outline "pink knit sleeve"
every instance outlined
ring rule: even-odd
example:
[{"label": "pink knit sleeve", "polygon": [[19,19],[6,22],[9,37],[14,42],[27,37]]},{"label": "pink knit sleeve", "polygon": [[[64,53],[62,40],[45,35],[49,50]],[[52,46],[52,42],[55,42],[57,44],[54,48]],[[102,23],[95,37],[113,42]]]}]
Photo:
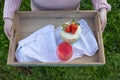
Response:
[{"label": "pink knit sleeve", "polygon": [[106,8],[108,12],[109,11],[111,10],[111,5],[107,3],[107,0],[92,0],[92,3],[94,7],[94,9],[98,10],[102,8]]},{"label": "pink knit sleeve", "polygon": [[19,8],[21,4],[21,1],[23,0],[5,0],[4,7],[4,11],[3,18],[8,18],[13,19],[14,15],[14,12],[18,10],[19,10]]}]

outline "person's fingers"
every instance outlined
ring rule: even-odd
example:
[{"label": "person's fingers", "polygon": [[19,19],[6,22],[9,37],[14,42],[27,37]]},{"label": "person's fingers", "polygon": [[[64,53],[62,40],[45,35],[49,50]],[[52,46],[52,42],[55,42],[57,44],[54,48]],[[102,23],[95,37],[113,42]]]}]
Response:
[{"label": "person's fingers", "polygon": [[10,36],[6,29],[4,27],[4,31],[8,39],[10,40]]},{"label": "person's fingers", "polygon": [[[103,17],[101,20],[101,30],[104,31],[106,25],[107,19],[106,21]],[[103,21],[103,19],[104,19],[104,20]]]},{"label": "person's fingers", "polygon": [[10,40],[11,34],[11,29],[7,28],[5,24],[4,29],[4,31],[8,39]]},{"label": "person's fingers", "polygon": [[100,15],[101,27],[102,33],[104,31],[107,21],[107,13],[106,9],[102,9],[101,11],[100,9]]},{"label": "person's fingers", "polygon": [[11,24],[10,30],[9,28],[7,32],[8,32],[9,37],[11,37],[12,27],[11,29],[12,25]]},{"label": "person's fingers", "polygon": [[104,30],[106,25],[106,21],[105,21],[101,23],[102,25],[102,33]]},{"label": "person's fingers", "polygon": [[5,19],[4,30],[5,33],[8,39],[10,40],[11,34],[12,21],[13,20],[7,19]]}]

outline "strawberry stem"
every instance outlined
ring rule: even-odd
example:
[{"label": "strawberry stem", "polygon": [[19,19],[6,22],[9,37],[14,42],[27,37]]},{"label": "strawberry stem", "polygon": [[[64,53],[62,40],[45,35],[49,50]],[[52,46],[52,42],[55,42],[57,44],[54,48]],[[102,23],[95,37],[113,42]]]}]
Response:
[{"label": "strawberry stem", "polygon": [[73,18],[71,23],[75,22],[75,19]]}]

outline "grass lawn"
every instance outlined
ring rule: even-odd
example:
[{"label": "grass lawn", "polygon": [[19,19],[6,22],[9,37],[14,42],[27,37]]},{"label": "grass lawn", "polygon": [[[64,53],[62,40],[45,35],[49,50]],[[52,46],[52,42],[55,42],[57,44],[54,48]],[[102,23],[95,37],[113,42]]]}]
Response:
[{"label": "grass lawn", "polygon": [[[105,30],[103,34],[104,46],[105,48],[106,64],[102,66],[80,66],[70,67],[64,66],[60,67],[50,66],[43,66],[25,67],[18,67],[10,66],[6,64],[7,60],[8,52],[9,42],[4,33],[3,26],[4,24],[2,16],[3,14],[3,10],[4,0],[0,0],[0,38],[0,80],[120,80],[120,7],[120,0],[108,0],[108,2],[112,5],[112,9],[108,14],[108,22]],[[88,9],[93,9],[92,5],[90,1],[91,0],[81,0],[81,9],[87,10]],[[30,2],[26,2],[30,0],[23,0],[20,10],[30,10],[30,5],[29,7]]]}]

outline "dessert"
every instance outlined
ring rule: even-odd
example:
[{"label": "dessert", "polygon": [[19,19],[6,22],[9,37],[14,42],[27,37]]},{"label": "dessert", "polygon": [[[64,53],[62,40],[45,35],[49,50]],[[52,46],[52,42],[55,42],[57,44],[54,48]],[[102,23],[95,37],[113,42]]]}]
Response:
[{"label": "dessert", "polygon": [[75,22],[74,18],[71,22],[65,22],[67,23],[63,24],[61,34],[62,39],[67,42],[72,43],[76,41],[80,36],[81,31],[80,24],[76,22]]},{"label": "dessert", "polygon": [[72,47],[70,43],[67,42],[63,42],[59,44],[57,49],[57,53],[58,57],[60,60],[65,61],[69,60],[72,56]]}]

